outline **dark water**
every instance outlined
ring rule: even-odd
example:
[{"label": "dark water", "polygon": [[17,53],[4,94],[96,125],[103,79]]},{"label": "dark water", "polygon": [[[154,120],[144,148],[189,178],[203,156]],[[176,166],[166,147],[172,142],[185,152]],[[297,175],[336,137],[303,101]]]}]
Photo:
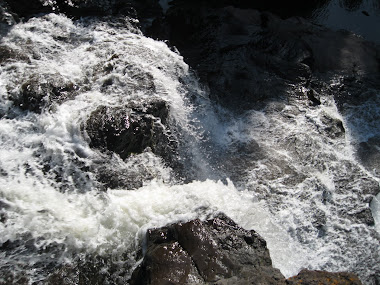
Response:
[{"label": "dark water", "polygon": [[345,29],[353,32],[358,35],[360,35],[366,39],[380,44],[380,0],[331,0],[314,10],[310,18],[314,22],[336,30]]}]

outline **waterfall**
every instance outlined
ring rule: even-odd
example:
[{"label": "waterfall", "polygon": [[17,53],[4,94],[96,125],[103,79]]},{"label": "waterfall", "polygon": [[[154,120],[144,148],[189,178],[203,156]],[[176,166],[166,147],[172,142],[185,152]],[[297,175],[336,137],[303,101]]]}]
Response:
[{"label": "waterfall", "polygon": [[[354,269],[366,278],[378,270],[379,250],[379,206],[377,200],[371,204],[376,225],[363,222],[369,215],[368,198],[357,199],[362,193],[358,189],[365,188],[369,197],[380,181],[361,165],[354,154],[353,146],[361,141],[358,137],[379,135],[378,98],[374,97],[375,102],[343,114],[339,112],[333,98],[328,96],[321,99],[321,104],[311,109],[295,97],[290,102],[272,101],[261,110],[248,110],[238,114],[226,110],[208,98],[207,90],[198,80],[177,50],[143,35],[133,19],[116,17],[70,19],[64,15],[48,14],[12,26],[0,42],[0,48],[10,55],[0,64],[0,243],[2,247],[0,269],[4,279],[11,270],[14,275],[26,276],[34,282],[42,281],[57,266],[98,257],[108,261],[103,265],[111,284],[126,282],[138,261],[141,242],[147,229],[196,218],[205,219],[222,211],[243,227],[257,231],[267,242],[274,265],[288,278],[304,268],[338,271]],[[143,128],[150,136],[143,151],[116,152],[112,143],[129,135],[138,140]],[[111,129],[116,130],[112,141],[107,137],[96,146],[93,134],[106,133]],[[363,221],[355,214],[363,212]],[[362,129],[363,121],[368,129]]]}]

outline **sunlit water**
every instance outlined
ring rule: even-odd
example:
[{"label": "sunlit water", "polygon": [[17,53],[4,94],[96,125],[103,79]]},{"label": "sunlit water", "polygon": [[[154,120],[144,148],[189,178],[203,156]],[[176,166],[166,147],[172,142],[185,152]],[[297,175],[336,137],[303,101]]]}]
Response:
[{"label": "sunlit water", "polygon": [[[271,102],[262,111],[247,111],[237,117],[207,101],[207,94],[201,87],[178,52],[170,50],[166,44],[143,36],[130,19],[87,19],[73,21],[63,16],[51,14],[14,26],[0,43],[28,57],[21,60],[11,60],[2,64],[0,72],[0,136],[0,197],[5,220],[0,225],[0,243],[21,241],[14,249],[1,252],[0,270],[20,272],[35,281],[46,279],[46,267],[70,262],[77,254],[111,256],[116,260],[122,259],[127,269],[123,281],[128,279],[136,259],[136,252],[147,229],[196,218],[206,219],[221,210],[245,229],[254,229],[266,239],[274,265],[287,277],[297,274],[302,268],[355,271],[365,280],[379,272],[379,235],[374,229],[379,227],[379,203],[371,203],[376,226],[369,226],[349,219],[340,213],[369,206],[357,198],[363,179],[377,180],[357,162],[353,153],[354,137],[348,132],[344,138],[329,138],[323,134],[325,116],[342,120],[345,125],[361,118],[340,115],[332,98],[323,98],[321,106],[311,108],[302,100],[289,103]],[[168,102],[172,128],[182,140],[179,153],[188,163],[191,182],[184,183],[164,161],[150,151],[133,155],[124,161],[116,155],[110,157],[91,147],[82,126],[98,106],[124,106],[129,102],[141,102],[152,98],[159,98]],[[54,103],[39,114],[16,108],[11,98],[19,94],[21,84],[36,76],[49,80],[55,76],[78,87],[75,96],[61,103]],[[136,189],[105,189],[91,170],[99,161],[126,172],[139,171],[153,174]],[[354,182],[344,192],[338,185],[345,175],[349,176],[357,172]],[[265,154],[259,157],[249,156],[259,149]],[[378,132],[378,120],[372,126],[371,132]],[[143,85],[155,85],[153,89]]]}]

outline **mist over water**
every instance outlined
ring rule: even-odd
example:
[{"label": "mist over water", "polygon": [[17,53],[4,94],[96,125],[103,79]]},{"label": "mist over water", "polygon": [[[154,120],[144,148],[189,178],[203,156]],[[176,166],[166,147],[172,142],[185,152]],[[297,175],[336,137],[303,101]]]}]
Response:
[{"label": "mist over water", "polygon": [[[123,263],[117,270],[126,281],[138,259],[137,252],[147,229],[194,218],[205,219],[222,211],[243,227],[257,231],[267,242],[274,265],[287,277],[297,274],[303,268],[357,272],[363,280],[379,271],[379,214],[378,202],[372,202],[372,213],[376,224],[371,226],[341,214],[348,209],[352,212],[365,210],[368,203],[355,197],[365,182],[379,184],[378,175],[367,170],[359,163],[353,152],[356,143],[379,134],[378,103],[352,107],[352,113],[340,114],[333,99],[327,96],[321,100],[321,105],[311,108],[296,98],[290,102],[273,101],[262,109],[233,114],[209,101],[205,89],[200,85],[179,53],[171,49],[164,43],[143,36],[132,19],[85,18],[75,21],[61,15],[50,14],[13,26],[0,43],[20,55],[18,59],[12,59],[0,65],[0,209],[1,213],[0,242],[8,248],[1,252],[0,272],[10,270],[30,277],[32,281],[41,281],[57,265],[73,262],[78,255],[112,257],[116,264]],[[100,106],[123,107],[132,103],[140,105],[153,98],[163,100],[168,104],[171,131],[179,138],[178,160],[185,165],[185,178],[178,177],[176,170],[148,148],[141,154],[136,153],[123,160],[116,154],[111,155],[91,147],[89,138],[84,127],[92,113]],[[61,85],[72,86],[73,92],[61,101],[47,98],[40,112],[26,109],[18,100],[22,87],[34,82],[46,83],[59,81]],[[115,170],[115,177],[133,175],[139,186],[108,188],[98,179],[99,165]],[[347,136],[337,137],[322,136],[330,119],[342,120]],[[343,180],[353,172],[356,176],[352,183]],[[125,113],[125,125],[129,124],[129,114]]]}]

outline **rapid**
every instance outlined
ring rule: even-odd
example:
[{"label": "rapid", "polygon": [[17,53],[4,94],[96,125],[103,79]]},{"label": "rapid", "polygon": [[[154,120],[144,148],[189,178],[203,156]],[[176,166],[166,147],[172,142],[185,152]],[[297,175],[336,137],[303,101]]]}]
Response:
[{"label": "rapid", "polygon": [[[201,85],[178,51],[161,41],[154,40],[143,35],[134,19],[118,17],[70,19],[63,15],[47,14],[13,26],[1,40],[0,44],[13,52],[13,58],[0,64],[0,243],[3,249],[0,253],[0,283],[11,276],[27,276],[31,282],[42,282],[56,266],[80,260],[102,259],[109,284],[126,283],[138,261],[138,252],[147,229],[196,218],[206,219],[222,211],[243,227],[257,231],[267,242],[274,265],[287,277],[297,274],[302,268],[356,272],[368,285],[380,271],[379,253],[380,197],[372,199],[370,189],[365,196],[360,189],[379,188],[379,175],[364,168],[354,154],[354,148],[362,137],[380,136],[379,94],[370,103],[350,108],[344,115],[339,112],[333,98],[323,97],[320,105],[310,108],[296,96],[287,103],[272,101],[260,110],[248,110],[238,114],[226,110],[208,98],[207,88]],[[117,108],[133,105],[142,105],[154,99],[164,101],[169,111],[168,123],[157,122],[162,130],[175,138],[177,150],[168,161],[147,147],[142,153],[131,153],[123,160],[118,154],[92,147],[86,127],[92,114],[100,107]],[[48,96],[25,102],[21,94],[33,88],[34,81],[45,87],[32,92],[44,94],[48,89]],[[340,120],[346,131],[345,135],[325,129],[331,120]],[[111,187],[100,178],[104,170],[117,184]],[[375,224],[363,222],[355,216],[363,212],[364,217],[372,216]],[[125,115],[125,128],[130,128],[131,116],[127,107]],[[61,96],[55,99],[53,91],[58,88]]]}]

